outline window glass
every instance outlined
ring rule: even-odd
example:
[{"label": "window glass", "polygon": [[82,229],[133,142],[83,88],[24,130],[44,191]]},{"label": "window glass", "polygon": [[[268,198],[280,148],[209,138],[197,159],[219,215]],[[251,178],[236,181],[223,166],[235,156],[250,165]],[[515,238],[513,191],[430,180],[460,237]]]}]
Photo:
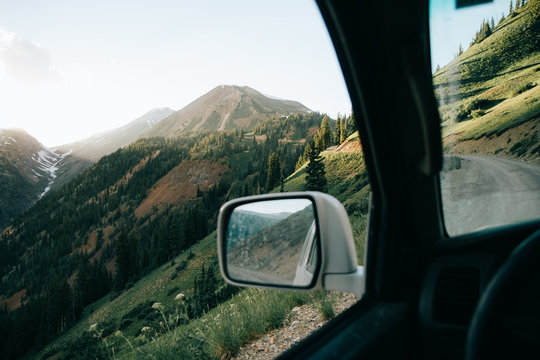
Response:
[{"label": "window glass", "polygon": [[[188,358],[274,357],[294,345],[358,300],[354,295],[338,292],[296,292],[234,288],[223,281],[218,267],[215,228],[220,205],[231,199],[263,193],[322,190],[341,200],[349,214],[360,266],[363,262],[370,185],[346,87],[327,29],[314,1],[168,1],[97,0],[84,2],[53,0],[45,2],[0,1],[0,353],[14,359],[35,352],[35,358],[117,358],[121,359]],[[309,271],[319,259],[310,255],[306,267]],[[315,167],[314,176],[307,182],[306,173]]]},{"label": "window glass", "polygon": [[488,228],[517,223],[540,218],[540,89],[538,85],[540,78],[540,1],[504,0],[456,9],[454,0],[441,0],[430,2],[430,28],[433,87],[439,108],[443,141],[444,164],[440,177],[443,211],[447,231],[450,236],[460,235]]}]

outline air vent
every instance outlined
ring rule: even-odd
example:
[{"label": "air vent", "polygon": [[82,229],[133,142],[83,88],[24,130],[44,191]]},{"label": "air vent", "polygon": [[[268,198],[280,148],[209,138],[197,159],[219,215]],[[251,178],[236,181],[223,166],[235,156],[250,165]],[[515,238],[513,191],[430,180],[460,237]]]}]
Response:
[{"label": "air vent", "polygon": [[443,269],[440,271],[436,287],[433,308],[433,319],[438,322],[456,325],[462,325],[467,326],[469,323],[480,296],[480,270],[474,267],[452,267]]}]

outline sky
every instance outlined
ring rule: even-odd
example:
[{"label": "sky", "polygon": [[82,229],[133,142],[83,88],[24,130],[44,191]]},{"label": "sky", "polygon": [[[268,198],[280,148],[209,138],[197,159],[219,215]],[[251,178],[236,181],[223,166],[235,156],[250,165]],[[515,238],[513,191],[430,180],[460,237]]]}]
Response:
[{"label": "sky", "polygon": [[[230,0],[179,1],[175,0],[2,0],[0,4],[0,128],[18,127],[25,130],[49,147],[72,142],[125,124],[154,108],[167,106],[177,111],[218,85],[246,85],[273,97],[299,101],[312,110],[326,113],[332,117],[351,112],[351,104],[333,47],[316,4],[310,0],[280,0],[268,1]],[[499,19],[503,11],[508,12],[507,1],[455,11],[453,0],[440,0],[432,4],[431,31],[433,66],[446,64],[455,54],[460,43],[467,46],[484,16]]]},{"label": "sky", "polygon": [[291,199],[269,200],[250,203],[239,206],[238,209],[266,214],[295,213],[304,209],[309,206],[312,206],[312,201],[308,199]]},{"label": "sky", "polygon": [[153,108],[166,107],[178,110],[215,87],[222,84],[249,86],[269,96],[299,101],[312,110],[326,113],[333,117],[351,112],[351,104],[332,44],[315,3],[309,0],[281,0],[264,3],[257,1],[216,1],[66,0],[5,0],[0,2],[0,128],[18,127],[25,130],[49,147],[72,142],[106,130],[122,126]]}]

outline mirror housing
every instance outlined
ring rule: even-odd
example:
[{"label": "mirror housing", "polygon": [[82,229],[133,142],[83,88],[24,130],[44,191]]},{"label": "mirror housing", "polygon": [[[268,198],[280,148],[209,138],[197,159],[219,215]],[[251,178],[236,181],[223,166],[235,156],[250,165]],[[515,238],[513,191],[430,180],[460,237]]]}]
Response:
[{"label": "mirror housing", "polygon": [[[319,289],[347,291],[361,297],[364,291],[365,279],[364,268],[358,265],[352,231],[347,213],[342,204],[336,199],[330,195],[318,192],[294,192],[251,196],[232,200],[226,203],[221,207],[218,219],[217,245],[220,268],[223,278],[229,283],[236,286],[243,286],[269,288],[283,288],[303,290]],[[240,279],[232,278],[229,272],[227,260],[227,239],[231,217],[235,209],[241,206],[254,205],[264,209],[266,201],[306,199],[312,203],[316,231],[317,251],[317,259],[312,281],[308,284],[299,285],[295,282],[286,283],[274,281],[257,279],[255,283],[244,278]]]}]

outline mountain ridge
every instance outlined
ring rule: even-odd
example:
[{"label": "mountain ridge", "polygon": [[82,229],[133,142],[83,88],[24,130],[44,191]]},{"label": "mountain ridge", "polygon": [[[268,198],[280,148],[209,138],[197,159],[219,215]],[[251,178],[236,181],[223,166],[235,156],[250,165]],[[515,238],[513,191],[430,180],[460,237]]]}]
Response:
[{"label": "mountain ridge", "polygon": [[28,208],[49,191],[54,180],[58,169],[57,165],[63,159],[63,155],[59,154],[43,145],[34,137],[22,129],[0,129],[0,172],[3,181],[0,185],[0,230],[6,226],[20,213]]},{"label": "mountain ridge", "polygon": [[110,153],[133,142],[142,134],[157,124],[175,111],[167,107],[155,108],[124,125],[116,128],[95,134],[87,138],[59,146],[54,148],[65,153],[71,150],[73,154],[90,161],[94,162],[98,161],[101,157]]},{"label": "mountain ridge", "polygon": [[249,130],[262,120],[274,116],[284,116],[294,113],[303,113],[312,111],[297,101],[271,98],[247,86],[225,85],[219,85],[193,101],[183,108],[170,115],[154,127],[141,136],[146,137],[159,136],[174,137],[186,132],[200,130],[233,130],[238,129]]}]

